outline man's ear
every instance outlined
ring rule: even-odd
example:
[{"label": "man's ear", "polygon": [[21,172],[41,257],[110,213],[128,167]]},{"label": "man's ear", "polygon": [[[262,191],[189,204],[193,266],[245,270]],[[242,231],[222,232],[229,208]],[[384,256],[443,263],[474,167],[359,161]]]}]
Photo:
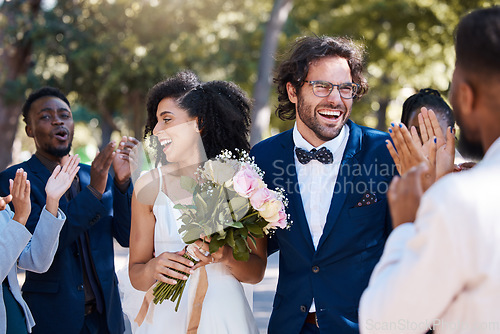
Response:
[{"label": "man's ear", "polygon": [[32,128],[28,125],[25,126],[25,131],[28,137],[33,138],[34,136]]},{"label": "man's ear", "polygon": [[462,82],[459,84],[458,95],[458,101],[460,105],[460,109],[463,116],[468,117],[474,112],[476,101],[477,103],[477,97],[474,92],[473,88],[466,82]]},{"label": "man's ear", "polygon": [[297,96],[295,88],[289,81],[286,85],[288,95],[289,101],[295,104],[297,103]]}]

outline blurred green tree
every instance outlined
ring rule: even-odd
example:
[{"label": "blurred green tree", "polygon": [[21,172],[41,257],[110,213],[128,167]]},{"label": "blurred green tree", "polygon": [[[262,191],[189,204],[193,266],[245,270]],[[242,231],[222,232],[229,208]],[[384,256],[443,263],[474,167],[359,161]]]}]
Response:
[{"label": "blurred green tree", "polygon": [[[355,121],[385,130],[388,122],[386,114],[389,104],[399,98],[402,105],[402,100],[412,94],[412,89],[430,87],[447,93],[454,65],[453,31],[461,16],[475,8],[494,5],[495,1],[473,0],[450,0],[446,1],[420,0],[313,0],[306,2],[297,3],[290,15],[290,19],[284,31],[290,39],[306,34],[349,36],[366,46],[367,58],[367,73],[370,90],[354,107],[352,117]],[[406,96],[402,95],[402,88],[407,88]]]},{"label": "blurred green tree", "polygon": [[269,119],[272,128],[281,131],[291,126],[294,122],[282,122],[271,115],[272,106],[276,105],[274,91],[269,86],[276,48],[280,54],[295,37],[312,34],[347,35],[366,45],[368,80],[372,90],[355,105],[352,116],[358,123],[385,129],[387,111],[391,103],[411,94],[411,90],[431,86],[443,92],[447,91],[454,60],[453,31],[460,17],[473,8],[493,5],[494,1],[478,0],[311,0],[303,3],[290,0],[209,0],[56,0],[52,8],[44,8],[42,0],[0,0],[0,126],[3,145],[0,149],[0,170],[11,162],[10,153],[20,113],[20,104],[31,90],[44,84],[59,86],[66,94],[77,110],[86,110],[98,119],[102,135],[100,142],[106,144],[114,131],[141,138],[145,119],[145,100],[148,89],[163,78],[183,69],[192,69],[204,80],[232,80],[248,92],[253,91],[255,101],[254,120],[259,120],[252,134],[252,143],[270,134],[266,126]]}]

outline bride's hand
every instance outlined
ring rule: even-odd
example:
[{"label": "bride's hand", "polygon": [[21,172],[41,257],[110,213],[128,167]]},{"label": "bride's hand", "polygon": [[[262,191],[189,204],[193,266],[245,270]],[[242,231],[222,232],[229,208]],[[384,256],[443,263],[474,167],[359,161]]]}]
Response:
[{"label": "bride's hand", "polygon": [[193,270],[197,270],[196,269],[206,265],[214,262],[214,258],[212,256],[208,251],[209,246],[207,242],[203,242],[202,240],[199,240],[194,243],[195,247],[193,247],[194,255],[200,260],[193,268]]},{"label": "bride's hand", "polygon": [[[165,283],[174,285],[178,282],[174,279],[182,280],[186,280],[189,278],[184,274],[192,274],[194,270],[193,266],[195,266],[193,262],[183,257],[184,251],[181,252],[174,253],[172,252],[165,252],[161,254],[156,258],[152,259],[153,265],[154,275],[153,273],[154,279]],[[169,279],[167,276],[173,277]],[[180,273],[176,271],[175,270],[181,271]]]}]

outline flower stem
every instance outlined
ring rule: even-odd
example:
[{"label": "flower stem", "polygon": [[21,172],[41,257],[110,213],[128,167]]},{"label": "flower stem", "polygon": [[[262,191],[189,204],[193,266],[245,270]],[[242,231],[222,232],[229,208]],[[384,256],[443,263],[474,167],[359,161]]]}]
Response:
[{"label": "flower stem", "polygon": [[[174,302],[177,300],[175,311],[177,312],[179,307],[181,298],[186,284],[186,280],[177,280],[177,284],[168,284],[163,282],[159,282],[153,290],[153,295],[154,297],[153,302],[156,304],[161,304],[166,298]],[[194,260],[188,253],[184,253],[182,256],[196,264],[198,261]],[[183,273],[188,277],[191,275],[187,273]],[[173,269],[175,272],[181,272],[177,270]],[[174,279],[173,277],[167,276],[169,278]]]}]

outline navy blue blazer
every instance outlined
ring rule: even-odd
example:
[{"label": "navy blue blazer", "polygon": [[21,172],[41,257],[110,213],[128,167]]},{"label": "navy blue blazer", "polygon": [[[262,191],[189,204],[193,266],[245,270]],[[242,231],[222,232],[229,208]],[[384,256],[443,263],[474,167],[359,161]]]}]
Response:
[{"label": "navy blue blazer", "polygon": [[[26,271],[26,280],[22,288],[24,298],[30,308],[36,323],[32,333],[80,333],[84,322],[85,295],[84,297],[82,266],[76,241],[81,233],[88,230],[90,242],[90,250],[103,293],[109,333],[124,333],[124,327],[122,311],[114,265],[113,236],[123,247],[128,247],[130,233],[132,184],[124,195],[120,192],[109,174],[106,190],[100,201],[87,188],[90,182],[90,166],[80,163],[79,177],[82,191],[69,202],[63,196],[60,201],[60,209],[66,214],[67,219],[60,233],[58,248],[52,264],[47,272],[42,274]],[[9,178],[13,179],[18,168],[22,168],[27,172],[31,185],[31,198],[32,210],[26,226],[31,233],[33,233],[46,200],[45,186],[51,173],[34,155],[27,161],[11,167],[0,174],[0,193],[2,197],[9,193]]]},{"label": "navy blue blazer", "polygon": [[[314,299],[321,333],[358,333],[358,305],[362,292],[367,286],[371,272],[381,256],[385,242],[391,229],[391,224],[386,195],[390,181],[396,172],[394,163],[385,145],[385,140],[390,139],[389,135],[380,131],[357,125],[349,120],[350,133],[342,160],[325,226],[317,248],[315,250],[306,218],[300,193],[294,159],[293,130],[284,132],[259,143],[252,148],[251,153],[255,158],[257,165],[265,172],[264,181],[272,188],[283,187],[290,202],[287,210],[293,223],[289,230],[278,230],[268,240],[268,254],[279,250],[279,278],[268,329],[270,333],[299,333]],[[358,207],[358,203],[366,193],[375,194],[377,203]]]}]

